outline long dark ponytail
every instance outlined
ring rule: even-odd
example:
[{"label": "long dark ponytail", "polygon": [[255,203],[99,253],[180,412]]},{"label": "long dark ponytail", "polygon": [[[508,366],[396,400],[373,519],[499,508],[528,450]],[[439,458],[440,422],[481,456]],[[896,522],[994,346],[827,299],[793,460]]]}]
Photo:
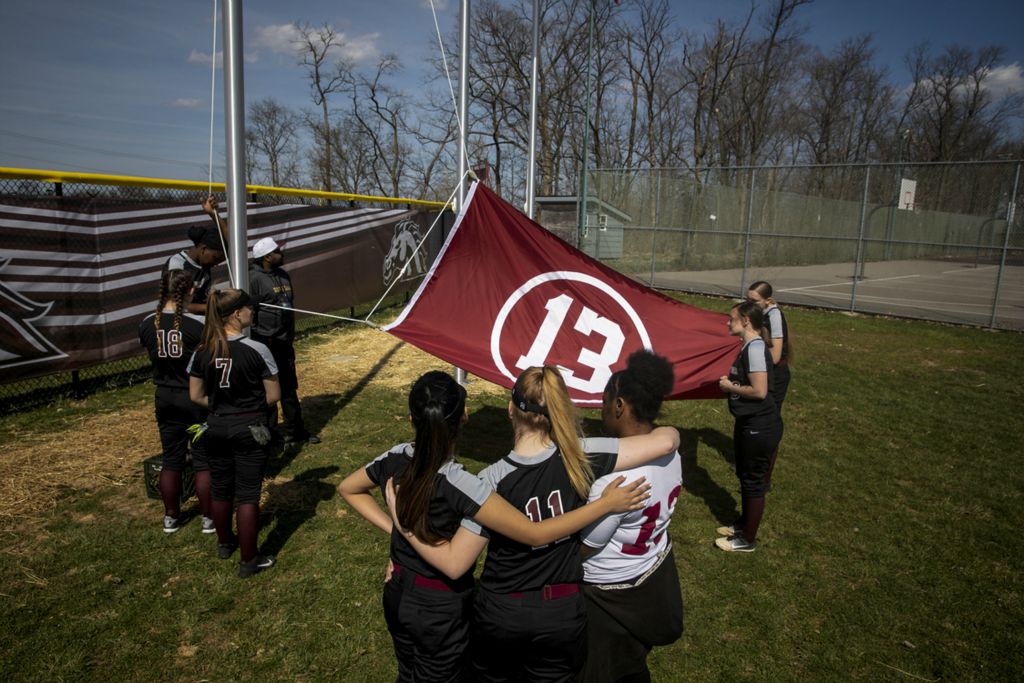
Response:
[{"label": "long dark ponytail", "polygon": [[449,374],[439,371],[431,371],[420,377],[413,386],[409,395],[409,411],[416,432],[413,459],[398,480],[400,486],[396,501],[398,520],[402,527],[413,532],[421,541],[434,544],[447,540],[434,529],[430,521],[430,505],[434,492],[435,479],[438,471],[452,456],[465,410],[466,391]]}]

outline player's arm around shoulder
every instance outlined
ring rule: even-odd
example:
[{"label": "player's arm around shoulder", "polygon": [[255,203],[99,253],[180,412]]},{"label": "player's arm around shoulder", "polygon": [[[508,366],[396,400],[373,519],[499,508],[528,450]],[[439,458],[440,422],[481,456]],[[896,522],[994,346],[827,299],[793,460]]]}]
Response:
[{"label": "player's arm around shoulder", "polygon": [[658,426],[648,434],[626,437],[619,440],[619,450],[614,471],[618,472],[645,464],[657,458],[677,450],[680,444],[680,438],[678,430],[671,426]]}]

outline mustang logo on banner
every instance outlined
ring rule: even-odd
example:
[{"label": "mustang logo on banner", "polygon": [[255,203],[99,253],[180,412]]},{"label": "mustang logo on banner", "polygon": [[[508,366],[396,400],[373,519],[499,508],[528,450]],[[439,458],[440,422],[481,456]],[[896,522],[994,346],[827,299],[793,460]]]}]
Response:
[{"label": "mustang logo on banner", "polygon": [[727,316],[674,301],[595,261],[521,214],[480,183],[474,183],[458,218],[430,272],[396,321],[382,329],[432,354],[485,379],[509,388],[524,368],[546,364],[559,366],[574,402],[581,405],[599,405],[610,374],[624,367],[629,353],[648,347],[672,361],[675,377],[671,398],[721,398],[717,380],[727,373],[739,349],[739,341],[728,334]]}]

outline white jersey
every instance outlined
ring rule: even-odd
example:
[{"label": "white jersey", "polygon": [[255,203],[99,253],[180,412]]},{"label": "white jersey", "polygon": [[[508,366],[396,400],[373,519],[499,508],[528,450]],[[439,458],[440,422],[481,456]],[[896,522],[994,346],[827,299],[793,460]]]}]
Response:
[{"label": "white jersey", "polygon": [[643,476],[652,487],[647,507],[641,510],[605,516],[583,531],[583,542],[588,546],[599,550],[584,562],[585,582],[596,584],[613,584],[627,581],[642,575],[656,564],[660,555],[669,545],[667,530],[678,498],[682,491],[682,475],[681,460],[678,452],[674,451],[643,466],[606,475],[595,482],[591,490],[589,500],[593,501],[600,497],[606,486],[616,477],[625,475],[627,483]]}]

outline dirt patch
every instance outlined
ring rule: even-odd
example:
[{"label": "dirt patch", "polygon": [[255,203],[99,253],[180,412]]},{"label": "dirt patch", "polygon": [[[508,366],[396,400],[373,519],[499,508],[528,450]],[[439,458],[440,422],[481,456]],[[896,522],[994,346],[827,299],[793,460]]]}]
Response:
[{"label": "dirt patch", "polygon": [[[136,408],[82,418],[60,431],[34,432],[29,429],[20,432],[17,439],[6,445],[0,463],[0,532],[11,541],[6,544],[5,553],[21,554],[28,551],[27,539],[42,540],[45,519],[62,498],[111,486],[124,487],[126,495],[116,497],[117,507],[126,512],[142,513],[142,460],[160,452],[160,444],[151,403],[143,403]],[[403,392],[424,372],[434,369],[454,372],[452,366],[385,333],[369,328],[351,328],[327,332],[300,346],[297,359],[300,397],[336,394],[362,382]],[[477,380],[469,385],[470,394],[500,394],[505,390],[488,382]],[[87,523],[92,520],[80,516],[77,521]]]}]

